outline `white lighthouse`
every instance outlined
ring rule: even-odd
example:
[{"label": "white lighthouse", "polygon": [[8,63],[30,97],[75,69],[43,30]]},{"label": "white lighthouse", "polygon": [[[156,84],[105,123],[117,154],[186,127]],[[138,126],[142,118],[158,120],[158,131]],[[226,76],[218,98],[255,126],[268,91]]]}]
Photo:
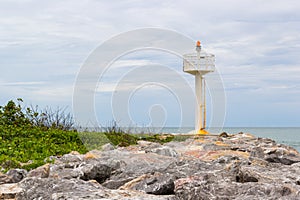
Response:
[{"label": "white lighthouse", "polygon": [[201,49],[201,45],[200,41],[197,41],[196,46],[195,52],[183,55],[183,71],[191,74],[195,76],[195,90],[196,98],[195,121],[195,130],[197,134],[206,134],[209,132],[205,131],[206,125],[206,106],[205,87],[205,82],[204,75],[210,72],[213,72],[215,68],[215,55],[207,53]]}]

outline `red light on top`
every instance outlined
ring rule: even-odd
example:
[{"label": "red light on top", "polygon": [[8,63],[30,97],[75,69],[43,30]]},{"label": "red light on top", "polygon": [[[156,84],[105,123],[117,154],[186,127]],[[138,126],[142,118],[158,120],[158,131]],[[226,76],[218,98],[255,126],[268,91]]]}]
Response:
[{"label": "red light on top", "polygon": [[197,40],[196,47],[200,47],[201,45],[201,43],[202,42],[198,41]]}]

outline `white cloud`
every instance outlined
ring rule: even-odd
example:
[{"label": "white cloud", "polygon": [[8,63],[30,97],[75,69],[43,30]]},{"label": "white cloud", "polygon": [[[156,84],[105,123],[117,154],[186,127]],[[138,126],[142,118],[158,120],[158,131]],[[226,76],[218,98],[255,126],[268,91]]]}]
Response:
[{"label": "white cloud", "polygon": [[37,86],[42,85],[45,83],[43,82],[10,82],[6,83],[2,83],[1,85],[6,86]]}]

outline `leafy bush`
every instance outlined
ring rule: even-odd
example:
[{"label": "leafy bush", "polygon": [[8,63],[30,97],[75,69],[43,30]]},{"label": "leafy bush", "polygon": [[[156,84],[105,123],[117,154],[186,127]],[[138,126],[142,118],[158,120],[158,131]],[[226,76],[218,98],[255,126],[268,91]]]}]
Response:
[{"label": "leafy bush", "polygon": [[54,155],[62,155],[73,151],[77,151],[84,154],[87,151],[76,131],[66,130],[58,126],[45,127],[45,125],[37,124],[33,121],[33,117],[38,117],[40,114],[28,108],[24,111],[21,105],[22,99],[18,99],[18,104],[11,100],[4,106],[0,106],[0,165],[4,171],[12,168],[21,167],[27,169],[34,168],[45,163],[44,160],[48,157]]},{"label": "leafy bush", "polygon": [[73,131],[65,131],[57,129],[50,129],[44,130],[39,127],[29,127],[31,126],[16,127],[9,125],[0,125],[0,162],[2,167],[6,169],[17,167],[21,167],[27,169],[38,166],[44,163],[44,159],[50,156],[55,155],[62,155],[70,152],[75,150],[81,153],[85,153],[86,149],[78,136],[78,133]]},{"label": "leafy bush", "polygon": [[0,125],[6,125],[19,126],[30,125],[32,124],[30,120],[26,117],[26,115],[22,110],[21,104],[19,103],[23,101],[22,99],[18,99],[18,104],[11,100],[4,106],[0,106]]}]

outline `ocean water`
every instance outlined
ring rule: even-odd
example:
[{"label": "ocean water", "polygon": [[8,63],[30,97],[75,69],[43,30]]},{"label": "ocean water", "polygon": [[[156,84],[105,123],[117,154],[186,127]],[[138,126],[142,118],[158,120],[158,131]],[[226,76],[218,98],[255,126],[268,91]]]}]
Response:
[{"label": "ocean water", "polygon": [[[211,128],[208,130],[212,133],[218,134],[222,132],[226,132],[230,134],[234,134],[240,132],[249,133],[258,137],[274,139],[277,143],[285,144],[294,147],[299,153],[300,151],[300,127],[269,127],[271,128],[265,127],[225,127],[223,128]],[[160,132],[167,133],[188,133],[188,132],[193,130],[193,128],[191,127],[178,128],[174,127],[165,127],[160,130]]]}]

